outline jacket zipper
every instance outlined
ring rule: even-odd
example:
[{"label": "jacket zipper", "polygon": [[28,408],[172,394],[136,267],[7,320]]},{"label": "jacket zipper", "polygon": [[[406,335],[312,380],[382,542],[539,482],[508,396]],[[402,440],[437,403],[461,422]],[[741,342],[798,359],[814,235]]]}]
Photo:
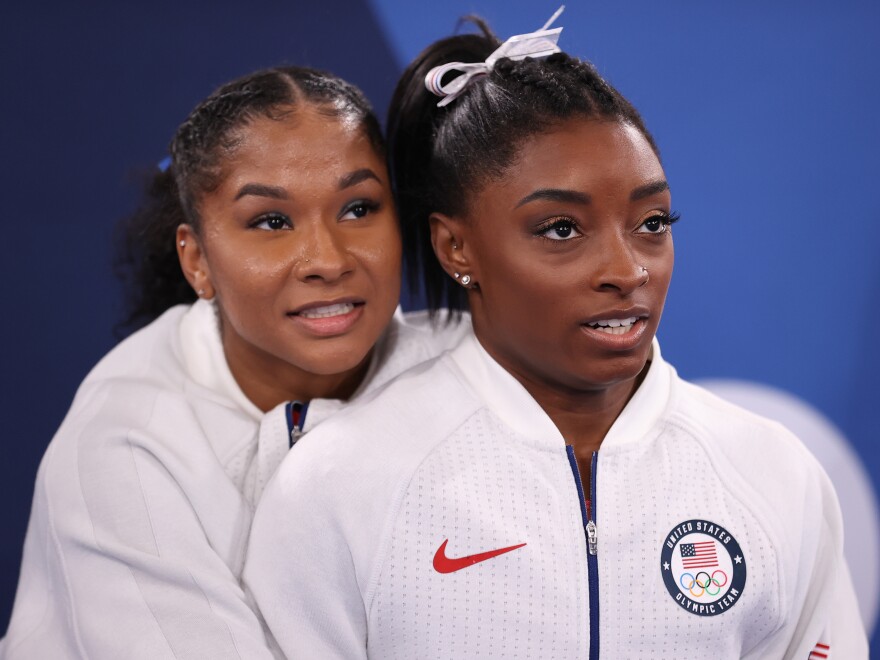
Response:
[{"label": "jacket zipper", "polygon": [[597,466],[598,453],[593,451],[590,469],[590,508],[588,513],[574,449],[571,445],[566,445],[566,449],[579,496],[583,527],[586,535],[587,545],[589,608],[590,637],[589,644],[589,660],[599,660],[599,594],[598,571],[598,532],[595,520],[597,504],[596,494]]},{"label": "jacket zipper", "polygon": [[304,424],[308,407],[308,402],[294,401],[286,403],[286,418],[288,423],[289,437],[289,446],[291,449],[294,445],[304,433]]}]

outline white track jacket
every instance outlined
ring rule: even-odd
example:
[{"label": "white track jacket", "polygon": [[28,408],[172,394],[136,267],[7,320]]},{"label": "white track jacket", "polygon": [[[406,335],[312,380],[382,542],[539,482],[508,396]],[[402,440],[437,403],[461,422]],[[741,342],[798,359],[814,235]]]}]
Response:
[{"label": "white track jacket", "polygon": [[657,344],[644,382],[614,424],[592,462],[592,493],[583,495],[573,454],[554,424],[520,384],[491,359],[472,335],[452,352],[397,379],[385,389],[338,414],[294,447],[269,485],[256,514],[243,578],[286,656],[327,660],[442,658],[518,659],[745,658],[754,659],[867,658],[867,645],[850,580],[843,563],[841,518],[836,496],[823,470],[795,437],[779,425],[746,412],[682,380],[661,357]]},{"label": "white track jacket", "polygon": [[[239,389],[225,361],[213,304],[201,300],[190,308],[177,306],[112,350],[84,380],[64,421],[45,454],[39,469],[14,610],[0,656],[8,659],[237,658],[249,660],[273,656],[259,621],[239,582],[255,500],[289,448],[290,434],[283,404],[264,417]],[[435,356],[469,330],[469,322],[435,331],[424,314],[397,315],[378,345],[362,392],[369,391],[416,363]],[[306,431],[341,406],[341,402],[314,400],[305,418]]]}]

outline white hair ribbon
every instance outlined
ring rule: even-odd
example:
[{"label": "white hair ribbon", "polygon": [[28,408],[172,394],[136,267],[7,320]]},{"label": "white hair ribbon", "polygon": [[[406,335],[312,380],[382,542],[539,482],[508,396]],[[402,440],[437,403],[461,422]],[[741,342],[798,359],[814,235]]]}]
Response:
[{"label": "white hair ribbon", "polygon": [[[425,85],[428,91],[443,99],[436,105],[442,107],[452,102],[463,92],[471,81],[490,72],[498,59],[505,57],[514,60],[521,60],[527,57],[539,58],[548,56],[561,50],[557,45],[563,27],[548,29],[565,9],[563,4],[551,17],[543,27],[534,32],[510,37],[483,62],[477,63],[453,62],[435,67],[428,72],[425,79]],[[441,82],[444,75],[451,71],[457,71],[462,74],[445,85]]]}]

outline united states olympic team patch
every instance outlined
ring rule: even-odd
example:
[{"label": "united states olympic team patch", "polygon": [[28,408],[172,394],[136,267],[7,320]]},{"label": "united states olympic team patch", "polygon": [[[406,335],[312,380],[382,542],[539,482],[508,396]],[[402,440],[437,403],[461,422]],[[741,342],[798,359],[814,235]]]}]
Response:
[{"label": "united states olympic team patch", "polygon": [[746,581],[746,560],[737,541],[726,529],[715,523],[705,520],[693,519],[681,523],[671,530],[664,542],[661,554],[661,572],[667,590],[677,604],[690,613],[702,616],[713,616],[721,614],[737,603],[742,595]]}]

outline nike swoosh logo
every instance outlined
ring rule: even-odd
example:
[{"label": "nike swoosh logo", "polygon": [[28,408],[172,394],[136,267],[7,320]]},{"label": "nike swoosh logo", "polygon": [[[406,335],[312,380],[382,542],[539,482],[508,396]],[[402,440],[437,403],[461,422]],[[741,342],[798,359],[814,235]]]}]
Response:
[{"label": "nike swoosh logo", "polygon": [[526,545],[525,543],[458,558],[451,558],[447,557],[445,552],[448,541],[447,538],[440,546],[435,553],[433,561],[433,567],[438,573],[445,574],[454,572],[520,548]]}]

